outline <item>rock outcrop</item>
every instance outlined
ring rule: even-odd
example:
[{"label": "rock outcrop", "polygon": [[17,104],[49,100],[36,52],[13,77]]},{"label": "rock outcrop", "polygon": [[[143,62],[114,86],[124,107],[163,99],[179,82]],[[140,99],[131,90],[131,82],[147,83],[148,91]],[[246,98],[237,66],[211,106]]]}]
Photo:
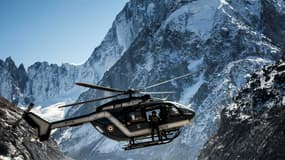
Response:
[{"label": "rock outcrop", "polygon": [[23,114],[23,110],[15,106],[0,96],[0,159],[3,160],[9,159],[22,160],[59,160],[70,159],[63,154],[60,150],[56,142],[51,139],[47,141],[43,142],[39,142],[37,139],[37,131],[31,128],[24,120],[20,121],[16,126],[15,123],[21,116]]},{"label": "rock outcrop", "polygon": [[199,158],[202,160],[233,160],[250,159],[261,160],[265,159],[270,160],[277,160],[285,159],[285,151],[284,147],[285,143],[285,128],[284,130],[285,122],[285,59],[275,64],[264,67],[262,70],[252,75],[249,82],[239,91],[238,95],[234,98],[234,102],[222,111],[222,119],[220,128],[215,136],[211,138],[205,146]]}]

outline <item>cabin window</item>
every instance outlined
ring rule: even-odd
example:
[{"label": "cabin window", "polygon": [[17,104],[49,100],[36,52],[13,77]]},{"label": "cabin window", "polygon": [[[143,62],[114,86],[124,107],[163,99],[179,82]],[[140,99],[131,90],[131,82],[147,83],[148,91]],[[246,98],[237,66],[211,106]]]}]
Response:
[{"label": "cabin window", "polygon": [[145,121],[145,119],[142,113],[140,112],[132,112],[129,114],[129,118],[132,122],[136,122]]}]

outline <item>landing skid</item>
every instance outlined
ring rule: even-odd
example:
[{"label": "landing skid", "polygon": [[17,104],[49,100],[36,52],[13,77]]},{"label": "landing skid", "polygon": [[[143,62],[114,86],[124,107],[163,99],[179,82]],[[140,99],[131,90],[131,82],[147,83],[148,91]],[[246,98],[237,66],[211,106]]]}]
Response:
[{"label": "landing skid", "polygon": [[180,133],[181,132],[178,130],[173,131],[169,131],[163,134],[160,141],[158,135],[155,135],[153,141],[151,136],[146,137],[142,139],[135,139],[131,140],[127,146],[123,147],[124,150],[129,150],[141,148],[153,146],[157,145],[166,144],[172,142]]}]

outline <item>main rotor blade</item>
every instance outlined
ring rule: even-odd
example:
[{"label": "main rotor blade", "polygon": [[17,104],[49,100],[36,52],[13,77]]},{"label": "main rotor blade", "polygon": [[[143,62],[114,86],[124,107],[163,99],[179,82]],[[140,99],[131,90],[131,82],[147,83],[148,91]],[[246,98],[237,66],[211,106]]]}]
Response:
[{"label": "main rotor blade", "polygon": [[116,89],[103,86],[102,86],[91,84],[84,83],[80,82],[76,82],[78,83],[74,83],[77,85],[90,88],[101,90],[105,91],[114,92],[120,92],[118,93],[126,92],[124,90]]},{"label": "main rotor blade", "polygon": [[145,94],[149,94],[153,95],[156,94],[173,94],[177,92],[170,91],[166,91],[164,92],[141,92],[139,93]]},{"label": "main rotor blade", "polygon": [[189,73],[187,74],[173,78],[165,81],[160,82],[156,84],[154,84],[150,86],[144,88],[144,90],[158,86],[172,81],[182,78],[189,76],[195,73]]},{"label": "main rotor blade", "polygon": [[69,104],[61,106],[57,107],[59,108],[61,108],[68,107],[78,105],[88,103],[99,101],[112,98],[122,95],[123,94],[116,94],[118,95],[114,95],[106,97],[99,98],[86,101],[74,103],[73,104]]}]

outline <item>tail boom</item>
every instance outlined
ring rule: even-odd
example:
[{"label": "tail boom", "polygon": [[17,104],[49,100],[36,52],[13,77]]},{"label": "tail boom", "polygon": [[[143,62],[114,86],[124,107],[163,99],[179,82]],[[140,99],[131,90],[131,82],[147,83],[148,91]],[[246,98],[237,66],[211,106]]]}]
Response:
[{"label": "tail boom", "polygon": [[29,124],[34,128],[37,128],[38,130],[38,136],[41,141],[46,140],[49,138],[51,130],[51,123],[49,123],[49,122],[45,120],[33,113],[29,112],[27,113],[25,113],[23,117],[27,122]]}]

